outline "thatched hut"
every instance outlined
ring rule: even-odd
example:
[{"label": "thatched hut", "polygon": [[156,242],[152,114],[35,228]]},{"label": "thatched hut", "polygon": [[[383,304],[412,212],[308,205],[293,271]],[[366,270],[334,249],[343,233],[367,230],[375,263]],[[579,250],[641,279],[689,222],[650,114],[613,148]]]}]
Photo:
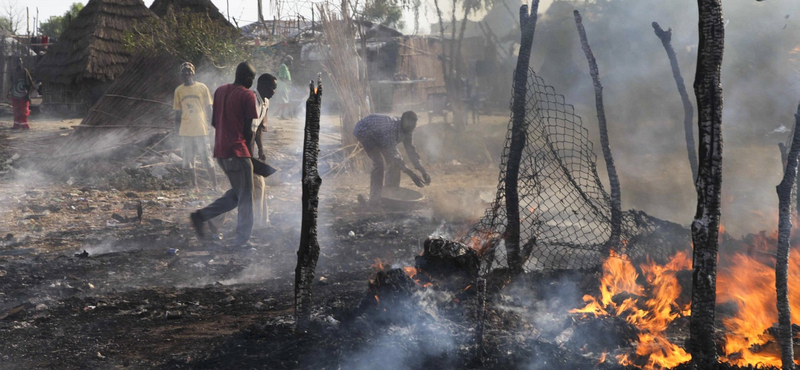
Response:
[{"label": "thatched hut", "polygon": [[37,76],[42,79],[47,98],[45,104],[50,109],[75,111],[82,112],[87,110],[102,94],[109,85],[123,72],[131,57],[123,43],[124,32],[132,29],[136,23],[157,16],[145,6],[142,0],[90,0],[63,33],[60,39],[40,61],[35,68]]}]

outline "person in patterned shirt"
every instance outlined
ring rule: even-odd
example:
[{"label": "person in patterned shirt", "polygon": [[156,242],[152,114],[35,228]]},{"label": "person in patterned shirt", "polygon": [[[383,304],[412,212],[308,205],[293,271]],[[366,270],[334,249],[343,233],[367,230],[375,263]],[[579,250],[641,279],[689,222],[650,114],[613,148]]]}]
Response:
[{"label": "person in patterned shirt", "polygon": [[16,65],[13,71],[10,79],[11,83],[11,89],[9,93],[11,97],[14,120],[12,129],[21,129],[26,130],[30,129],[28,119],[30,112],[30,90],[34,87],[34,83],[29,71],[24,67],[22,57],[16,60]]},{"label": "person in patterned shirt", "polygon": [[[406,173],[419,188],[431,183],[431,179],[420,162],[420,158],[413,143],[412,135],[417,123],[417,115],[412,111],[406,111],[399,118],[380,114],[371,114],[363,118],[356,124],[353,134],[358,140],[373,163],[370,179],[370,195],[369,202],[373,205],[380,201],[383,186],[392,187],[398,187],[400,182],[400,171]],[[421,178],[406,166],[396,147],[401,141],[414,167],[423,177]],[[386,170],[386,179],[384,183],[384,161],[388,163]]]}]

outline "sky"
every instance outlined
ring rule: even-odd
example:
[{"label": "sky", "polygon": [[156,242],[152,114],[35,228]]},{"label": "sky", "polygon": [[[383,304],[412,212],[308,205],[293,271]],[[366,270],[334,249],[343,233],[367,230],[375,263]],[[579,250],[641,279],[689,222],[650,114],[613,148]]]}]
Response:
[{"label": "sky", "polygon": [[[52,16],[56,16],[64,14],[72,3],[77,2],[86,4],[89,0],[0,0],[1,7],[0,15],[7,15],[9,7],[13,9],[22,21],[20,28],[25,33],[26,25],[25,21],[26,7],[30,15],[31,30],[33,30],[33,23],[38,10],[39,20],[45,20]],[[223,14],[232,16],[240,26],[257,21],[257,0],[211,0]],[[311,8],[316,3],[321,3],[326,0],[291,0],[282,2],[284,7],[281,11],[281,15],[302,14],[310,18]],[[430,9],[420,11],[420,32],[425,34],[428,30],[428,25],[434,21],[434,13],[432,6],[432,0],[422,0]],[[270,6],[275,0],[263,0],[264,14],[265,19],[272,19],[275,15],[275,9]],[[405,25],[413,25],[413,16],[409,10],[405,15]],[[542,12],[552,0],[544,0],[540,6],[540,12]],[[144,0],[145,5],[150,6],[154,0]],[[405,33],[410,33],[413,31],[406,28]],[[337,4],[340,0],[333,0],[332,3]]]}]

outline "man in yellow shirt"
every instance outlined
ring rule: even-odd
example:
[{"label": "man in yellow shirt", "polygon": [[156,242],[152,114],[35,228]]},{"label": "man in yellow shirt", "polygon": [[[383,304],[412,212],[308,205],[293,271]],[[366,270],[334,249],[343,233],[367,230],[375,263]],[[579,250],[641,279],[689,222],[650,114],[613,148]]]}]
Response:
[{"label": "man in yellow shirt", "polygon": [[181,76],[184,83],[175,89],[173,108],[176,112],[175,116],[176,130],[181,140],[181,152],[183,159],[183,168],[192,170],[190,179],[192,186],[197,187],[196,156],[200,159],[208,174],[214,190],[217,189],[216,173],[207,146],[208,124],[212,102],[209,90],[205,84],[194,81],[195,69],[192,63],[186,62],[181,65]]}]

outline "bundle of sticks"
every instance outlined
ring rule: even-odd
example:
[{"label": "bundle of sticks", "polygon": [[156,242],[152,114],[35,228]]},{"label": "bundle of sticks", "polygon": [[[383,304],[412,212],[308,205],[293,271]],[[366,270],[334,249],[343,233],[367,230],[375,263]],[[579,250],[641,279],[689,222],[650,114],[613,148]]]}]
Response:
[{"label": "bundle of sticks", "polygon": [[[325,37],[320,42],[320,48],[330,48],[328,56],[323,62],[323,66],[330,77],[340,103],[341,119],[341,134],[343,147],[352,147],[356,153],[359,149],[357,141],[352,133],[356,122],[362,117],[372,112],[368,102],[372,100],[364,62],[358,53],[355,42],[356,27],[347,14],[347,8],[343,7],[341,16],[335,13],[326,5],[320,5],[318,8]],[[346,156],[359,166],[363,160],[360,155]]]}]

